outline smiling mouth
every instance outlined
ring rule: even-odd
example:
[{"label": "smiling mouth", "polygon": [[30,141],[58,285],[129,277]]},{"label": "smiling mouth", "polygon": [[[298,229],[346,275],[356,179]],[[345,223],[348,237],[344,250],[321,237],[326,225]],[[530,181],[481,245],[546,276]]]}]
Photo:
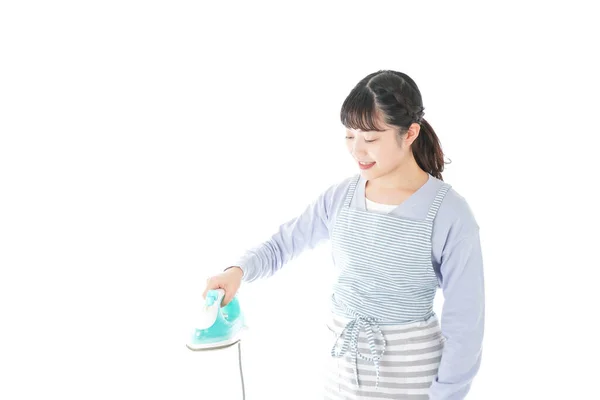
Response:
[{"label": "smiling mouth", "polygon": [[375,162],[365,162],[367,163],[361,162],[359,161],[358,163],[360,168],[362,169],[366,169],[370,168],[375,165]]}]

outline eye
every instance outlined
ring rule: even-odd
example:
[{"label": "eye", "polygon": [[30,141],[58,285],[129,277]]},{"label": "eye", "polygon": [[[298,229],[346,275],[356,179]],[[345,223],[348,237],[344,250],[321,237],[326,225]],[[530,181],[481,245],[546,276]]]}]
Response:
[{"label": "eye", "polygon": [[[366,143],[371,143],[376,141],[378,139],[375,139],[371,140],[365,140]],[[353,137],[347,136],[346,137],[347,140],[352,139],[353,139]]]}]

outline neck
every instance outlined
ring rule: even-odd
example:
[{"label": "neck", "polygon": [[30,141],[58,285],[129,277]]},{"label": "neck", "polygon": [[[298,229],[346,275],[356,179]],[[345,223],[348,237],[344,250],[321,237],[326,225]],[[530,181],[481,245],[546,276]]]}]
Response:
[{"label": "neck", "polygon": [[374,188],[381,190],[406,190],[413,191],[421,187],[429,178],[429,174],[421,169],[412,157],[408,162],[402,164],[395,169],[382,176],[369,180],[368,184]]}]

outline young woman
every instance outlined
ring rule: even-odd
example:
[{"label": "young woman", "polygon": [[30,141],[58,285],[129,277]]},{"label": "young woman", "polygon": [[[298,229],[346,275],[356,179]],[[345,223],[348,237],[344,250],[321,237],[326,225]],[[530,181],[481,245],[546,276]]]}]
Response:
[{"label": "young woman", "polygon": [[[353,88],[342,105],[341,122],[346,128],[346,146],[361,172],[332,186],[318,197],[302,214],[282,225],[270,239],[245,253],[234,266],[209,280],[206,289],[223,288],[226,292],[223,304],[227,304],[236,293],[241,283],[271,276],[291,259],[325,240],[331,240],[334,262],[338,275],[330,298],[332,342],[331,359],[325,392],[326,399],[402,399],[455,400],[464,399],[480,366],[484,328],[484,277],[478,225],[466,200],[442,179],[444,160],[438,137],[425,119],[421,94],[415,82],[404,73],[386,70],[369,74]],[[444,299],[441,322],[433,310],[433,301],[438,288],[442,288]]]}]

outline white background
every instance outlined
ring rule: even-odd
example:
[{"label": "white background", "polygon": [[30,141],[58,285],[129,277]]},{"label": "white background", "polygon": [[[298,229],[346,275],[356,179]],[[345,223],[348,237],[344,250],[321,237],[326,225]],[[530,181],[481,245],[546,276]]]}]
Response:
[{"label": "white background", "polygon": [[[485,265],[487,312],[483,362],[468,399],[598,398],[598,238],[598,106],[597,20],[591,8],[569,0],[558,5],[435,3],[396,2],[242,3],[141,1],[53,2],[5,1],[0,10],[0,399],[181,399],[241,399],[236,348],[216,353],[193,353],[185,348],[193,313],[200,308],[205,279],[272,234],[281,223],[299,214],[323,189],[357,171],[345,149],[339,109],[346,95],[363,76],[380,69],[395,69],[411,75],[422,91],[427,119],[438,133],[448,160],[444,177],[469,203],[480,225]],[[252,330],[242,347],[247,399],[319,399],[319,360],[329,349],[322,317],[332,268],[326,245],[291,262],[273,278],[241,287],[239,298]],[[438,314],[443,300],[440,292],[435,302]]]}]

